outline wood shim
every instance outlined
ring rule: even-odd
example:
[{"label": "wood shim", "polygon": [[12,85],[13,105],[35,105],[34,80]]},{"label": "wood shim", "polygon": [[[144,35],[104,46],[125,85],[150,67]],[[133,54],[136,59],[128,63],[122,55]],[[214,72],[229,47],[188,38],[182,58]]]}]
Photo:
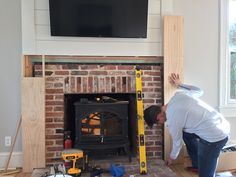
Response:
[{"label": "wood shim", "polygon": [[[183,46],[183,35],[184,21],[183,17],[179,16],[164,16],[164,103],[166,104],[174,94],[175,92],[175,88],[173,88],[169,82],[168,76],[169,77],[171,73],[178,73],[182,81],[183,77],[183,57],[184,53]],[[165,124],[164,137],[164,155],[165,159],[167,159],[171,150],[171,138],[167,129],[167,127]]]},{"label": "wood shim", "polygon": [[45,78],[32,78],[28,77],[22,79],[22,99],[21,97],[22,103],[22,133],[23,155],[23,172],[32,172],[33,168],[45,168]]}]

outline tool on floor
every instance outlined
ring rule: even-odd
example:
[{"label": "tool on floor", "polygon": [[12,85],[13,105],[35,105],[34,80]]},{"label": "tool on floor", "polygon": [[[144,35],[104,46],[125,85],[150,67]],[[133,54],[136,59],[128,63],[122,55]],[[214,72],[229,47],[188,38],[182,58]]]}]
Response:
[{"label": "tool on floor", "polygon": [[139,152],[140,170],[140,174],[147,174],[146,154],[145,138],[144,131],[144,113],[143,102],[142,85],[142,76],[141,78],[142,73],[141,68],[137,66],[135,71],[136,77],[136,91],[137,109],[138,126],[138,130],[139,148]]},{"label": "tool on floor", "polygon": [[68,174],[73,175],[79,175],[81,173],[81,169],[77,168],[76,165],[76,161],[79,159],[83,158],[84,154],[82,150],[78,149],[66,149],[62,151],[62,157],[64,161],[72,161],[72,167],[68,169]]}]

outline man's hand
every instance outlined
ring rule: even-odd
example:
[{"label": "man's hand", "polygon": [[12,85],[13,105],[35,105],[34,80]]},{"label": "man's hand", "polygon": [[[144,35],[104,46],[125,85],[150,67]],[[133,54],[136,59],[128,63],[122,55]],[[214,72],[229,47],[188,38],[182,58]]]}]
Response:
[{"label": "man's hand", "polygon": [[175,87],[179,87],[179,86],[181,83],[180,79],[179,74],[173,73],[169,76],[169,80],[170,84],[171,84]]},{"label": "man's hand", "polygon": [[167,164],[168,166],[173,164],[173,162],[174,160],[169,157],[166,162],[166,166]]}]

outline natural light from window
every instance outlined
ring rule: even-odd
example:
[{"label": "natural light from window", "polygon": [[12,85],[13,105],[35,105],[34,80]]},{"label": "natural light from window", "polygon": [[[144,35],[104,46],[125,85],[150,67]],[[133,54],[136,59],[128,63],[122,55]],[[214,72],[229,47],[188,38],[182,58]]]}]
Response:
[{"label": "natural light from window", "polygon": [[228,44],[229,48],[230,69],[230,99],[235,100],[236,100],[236,9],[236,0],[230,0],[229,3],[229,16],[228,14],[229,20],[229,30],[228,34],[229,40]]}]

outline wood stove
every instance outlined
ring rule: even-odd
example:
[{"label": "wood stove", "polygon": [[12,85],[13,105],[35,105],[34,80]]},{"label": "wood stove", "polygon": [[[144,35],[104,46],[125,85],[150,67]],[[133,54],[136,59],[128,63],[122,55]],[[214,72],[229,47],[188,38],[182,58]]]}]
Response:
[{"label": "wood stove", "polygon": [[115,150],[122,149],[130,156],[128,133],[128,107],[129,101],[119,101],[109,100],[103,101],[105,100],[99,98],[94,101],[90,101],[82,99],[79,101],[74,103],[75,111],[75,147],[83,150],[89,153],[96,151],[99,151],[99,153],[103,153],[109,150]]}]

